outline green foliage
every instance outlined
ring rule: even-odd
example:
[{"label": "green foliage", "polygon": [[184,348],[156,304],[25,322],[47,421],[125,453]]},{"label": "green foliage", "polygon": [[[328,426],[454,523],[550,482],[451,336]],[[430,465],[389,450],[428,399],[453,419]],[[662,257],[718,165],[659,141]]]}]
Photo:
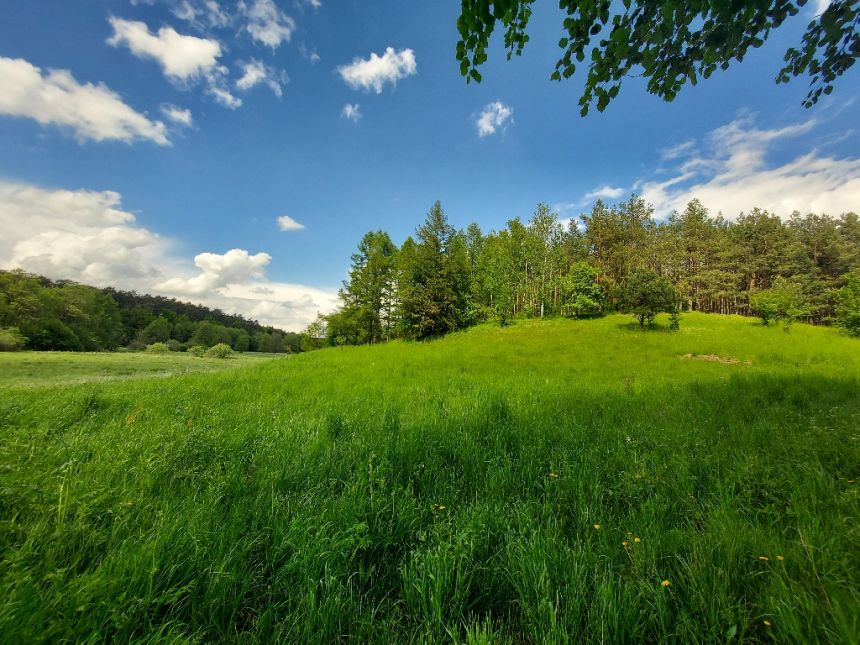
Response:
[{"label": "green foliage", "polygon": [[147,344],[157,343],[163,343],[171,338],[172,326],[169,320],[160,316],[150,322],[141,332],[138,339]]},{"label": "green foliage", "polygon": [[562,285],[563,292],[561,310],[566,315],[575,317],[590,316],[600,314],[605,306],[605,298],[603,288],[598,282],[599,272],[595,268],[584,262],[579,262],[572,266],[563,280]]},{"label": "green foliage", "polygon": [[773,286],[768,289],[751,293],[750,298],[750,305],[766,327],[773,319],[782,321],[786,330],[802,315],[808,311],[807,299],[804,294],[802,285],[794,281],[787,280],[781,276],[777,276],[773,282]]},{"label": "green foliage", "polygon": [[[241,356],[229,361],[197,360],[185,355],[0,353],[0,632],[5,642],[464,643],[714,643],[851,643],[856,641],[860,572],[853,521],[858,515],[860,344],[833,329],[797,324],[791,339],[748,318],[689,312],[679,333],[642,335],[629,329],[628,316],[612,315],[590,320],[523,320],[503,330],[488,324],[429,343],[393,343],[319,351],[280,361]],[[98,365],[81,385],[60,384],[81,365]],[[162,378],[129,378],[145,368],[156,376],[188,369],[217,371]],[[7,378],[34,372],[36,359],[45,363],[28,385],[9,386]],[[111,382],[99,380],[112,363]]]},{"label": "green foliage", "polygon": [[851,336],[860,337],[860,272],[846,276],[846,284],[835,293],[836,305],[836,324]]},{"label": "green foliage", "polygon": [[189,354],[195,357],[202,357],[206,355],[207,348],[201,345],[194,345],[189,347],[186,351]]},{"label": "green foliage", "polygon": [[157,342],[151,344],[146,347],[145,352],[151,354],[166,354],[172,352],[171,347],[167,344],[163,342]]},{"label": "green foliage", "polygon": [[183,351],[184,347],[178,340],[171,338],[165,344],[169,347],[170,351],[177,352]]},{"label": "green foliage", "polygon": [[681,318],[680,313],[677,308],[671,312],[670,317],[669,327],[670,331],[679,331],[680,327]]},{"label": "green foliage", "polygon": [[24,347],[27,341],[26,337],[22,335],[17,327],[9,327],[7,328],[0,328],[0,352],[18,351]]},{"label": "green foliage", "polygon": [[219,343],[209,348],[206,352],[206,356],[212,358],[226,359],[233,357],[234,353],[233,349],[227,343]]},{"label": "green foliage", "polygon": [[678,300],[677,293],[671,283],[665,278],[653,272],[647,271],[637,271],[626,280],[622,288],[621,307],[623,311],[633,314],[642,328],[647,322],[649,327],[653,325],[656,315],[662,312],[675,313],[677,308]]},{"label": "green foliage", "polygon": [[[772,0],[755,3],[735,3],[716,0],[701,2],[625,0],[622,5],[605,0],[590,2],[560,0],[559,6],[565,13],[562,25],[566,35],[558,43],[562,53],[550,78],[557,81],[571,77],[580,65],[588,67],[584,90],[579,102],[584,117],[594,103],[601,113],[617,95],[625,78],[633,75],[648,78],[647,91],[671,102],[687,82],[693,85],[720,69],[725,70],[735,61],[742,61],[751,48],[759,48],[788,18],[797,15],[806,0]],[[860,11],[857,0],[833,0],[822,14],[809,23],[800,49],[790,48],[785,56],[786,64],[776,77],[779,83],[804,74],[811,76],[811,88],[804,103],[807,108],[814,105],[822,93],[831,94],[835,80],[851,67],[860,53],[860,33],[857,28]],[[507,56],[520,55],[529,38],[526,32],[534,0],[461,0],[461,13],[457,23],[460,39],[455,49],[461,75],[469,81],[482,81],[478,69],[487,59],[487,46],[498,21],[504,27]]]}]

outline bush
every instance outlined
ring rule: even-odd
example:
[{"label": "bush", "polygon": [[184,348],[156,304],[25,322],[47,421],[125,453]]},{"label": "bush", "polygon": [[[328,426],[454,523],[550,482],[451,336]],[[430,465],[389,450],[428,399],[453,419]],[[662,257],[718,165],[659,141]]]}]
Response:
[{"label": "bush", "polygon": [[860,337],[860,273],[850,275],[846,276],[846,285],[835,292],[836,306],[836,325],[840,327],[846,333],[855,337]]},{"label": "bush", "polygon": [[27,338],[22,335],[17,327],[10,327],[8,328],[0,328],[0,351],[17,351],[23,348],[27,342]]},{"label": "bush", "polygon": [[671,283],[665,278],[649,271],[638,271],[628,278],[623,287],[621,294],[621,303],[623,311],[633,314],[639,323],[641,329],[647,323],[649,327],[653,325],[654,318],[659,313],[664,312],[671,313],[676,310],[678,301],[677,293]]},{"label": "bush", "polygon": [[159,342],[148,345],[145,350],[146,353],[155,354],[166,354],[171,352],[170,347],[166,343]]},{"label": "bush", "polygon": [[224,359],[231,358],[234,353],[233,349],[227,343],[220,343],[208,349],[206,352],[207,357]]},{"label": "bush", "polygon": [[774,281],[771,288],[753,293],[748,297],[751,308],[767,327],[772,320],[778,319],[782,321],[784,330],[788,331],[795,320],[808,312],[808,304],[804,294],[802,285],[779,276]]},{"label": "bush", "polygon": [[177,340],[173,339],[169,339],[165,344],[167,345],[172,352],[181,352],[184,348],[182,344]]},{"label": "bush", "polygon": [[187,349],[187,353],[191,354],[192,356],[199,357],[203,357],[206,353],[206,348],[201,345],[193,345]]}]

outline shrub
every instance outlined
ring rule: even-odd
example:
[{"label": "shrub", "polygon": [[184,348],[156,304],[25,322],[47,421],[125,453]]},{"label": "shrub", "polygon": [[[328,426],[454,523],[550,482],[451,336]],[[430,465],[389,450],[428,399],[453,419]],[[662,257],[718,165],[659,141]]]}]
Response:
[{"label": "shrub", "polygon": [[201,345],[193,345],[187,349],[187,353],[191,354],[192,356],[199,357],[203,357],[206,353],[206,348]]},{"label": "shrub", "polygon": [[10,327],[8,328],[0,328],[0,351],[17,351],[23,348],[27,341],[27,338],[22,335],[17,327]]},{"label": "shrub", "polygon": [[622,308],[625,312],[633,314],[642,328],[647,323],[649,327],[653,325],[654,318],[658,313],[665,312],[671,313],[676,310],[678,299],[677,293],[671,283],[665,278],[649,271],[638,271],[627,279],[621,292]]},{"label": "shrub", "polygon": [[184,348],[182,344],[178,340],[174,339],[170,339],[164,343],[168,346],[171,351],[176,352],[181,352]]},{"label": "shrub", "polygon": [[232,357],[234,351],[227,343],[220,343],[213,346],[206,351],[206,357],[225,359]]},{"label": "shrub", "polygon": [[166,354],[171,352],[170,347],[166,343],[159,342],[148,345],[145,350],[146,353],[155,354]]},{"label": "shrub", "polygon": [[785,331],[789,330],[794,321],[808,311],[808,304],[803,292],[803,288],[801,284],[787,280],[779,275],[774,281],[771,288],[753,293],[748,297],[751,308],[767,327],[772,320],[781,320]]},{"label": "shrub", "polygon": [[851,275],[846,276],[846,285],[835,292],[836,306],[836,325],[848,334],[855,337],[860,337],[860,273],[856,273]]}]

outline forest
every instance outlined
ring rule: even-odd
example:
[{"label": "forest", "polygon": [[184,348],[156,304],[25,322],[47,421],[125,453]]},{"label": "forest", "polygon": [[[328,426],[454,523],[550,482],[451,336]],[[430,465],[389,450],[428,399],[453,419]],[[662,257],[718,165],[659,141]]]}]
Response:
[{"label": "forest", "polygon": [[485,320],[507,325],[518,318],[561,316],[581,318],[617,311],[633,313],[642,326],[661,312],[670,313],[675,326],[682,311],[760,316],[765,324],[781,319],[786,328],[794,321],[840,325],[851,335],[860,335],[860,220],[854,211],[838,215],[792,213],[787,219],[757,207],[731,221],[721,214],[713,217],[697,199],[689,202],[683,212],[675,212],[665,221],[656,221],[653,208],[636,194],[612,206],[600,201],[578,219],[564,220],[546,204],[539,204],[527,223],[515,217],[501,230],[484,233],[476,223],[457,231],[448,221],[439,201],[429,210],[425,222],[399,248],[384,230],[365,233],[352,257],[348,278],[340,291],[341,306],[335,313],[319,317],[306,331],[307,336],[331,345],[376,343],[396,338],[420,339],[437,337]]},{"label": "forest", "polygon": [[301,351],[299,335],[282,331],[239,316],[161,296],[144,295],[110,288],[101,289],[66,280],[55,281],[18,270],[0,272],[0,351],[22,349],[76,351],[108,351],[123,348],[141,350],[156,343],[163,343],[175,352],[196,346],[207,348],[224,343],[234,350],[274,353]]}]

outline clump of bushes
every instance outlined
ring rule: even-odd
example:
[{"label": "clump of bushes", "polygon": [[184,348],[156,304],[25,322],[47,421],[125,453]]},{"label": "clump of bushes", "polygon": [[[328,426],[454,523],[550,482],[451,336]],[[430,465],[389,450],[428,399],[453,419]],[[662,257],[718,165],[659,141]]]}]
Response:
[{"label": "clump of bushes", "polygon": [[234,353],[233,349],[227,343],[219,343],[209,348],[206,352],[206,357],[225,359],[232,357]]},{"label": "clump of bushes", "polygon": [[781,276],[777,276],[770,288],[752,293],[749,298],[750,306],[766,327],[771,321],[778,320],[782,321],[784,330],[788,331],[793,323],[801,316],[808,312],[807,302],[801,284],[787,280]]},{"label": "clump of bushes", "polygon": [[187,353],[191,354],[193,356],[197,357],[201,357],[205,356],[206,352],[205,346],[201,345],[193,345],[187,349]]},{"label": "clump of bushes", "polygon": [[165,343],[161,342],[157,342],[151,344],[146,347],[145,352],[151,354],[166,354],[171,352],[171,348]]},{"label": "clump of bushes", "polygon": [[23,348],[27,341],[27,338],[22,335],[17,327],[10,327],[8,328],[0,328],[0,351],[17,351]]},{"label": "clump of bushes", "polygon": [[846,276],[846,285],[835,292],[836,306],[836,325],[840,327],[846,333],[855,337],[860,337],[860,272]]}]

